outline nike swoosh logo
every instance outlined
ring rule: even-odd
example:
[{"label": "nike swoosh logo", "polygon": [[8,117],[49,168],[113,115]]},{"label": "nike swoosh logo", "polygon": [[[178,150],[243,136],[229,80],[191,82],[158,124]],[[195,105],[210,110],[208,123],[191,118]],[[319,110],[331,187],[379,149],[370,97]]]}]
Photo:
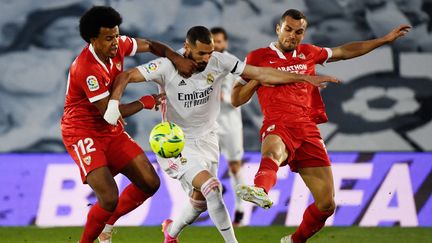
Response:
[{"label": "nike swoosh logo", "polygon": [[271,64],[277,63],[274,61],[269,61],[270,65]]}]

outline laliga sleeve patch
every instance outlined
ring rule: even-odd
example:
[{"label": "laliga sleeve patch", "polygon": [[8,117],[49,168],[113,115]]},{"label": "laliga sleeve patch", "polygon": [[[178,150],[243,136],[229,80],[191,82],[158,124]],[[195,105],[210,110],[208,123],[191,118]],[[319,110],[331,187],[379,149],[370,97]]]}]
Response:
[{"label": "laliga sleeve patch", "polygon": [[145,70],[148,72],[146,73],[151,73],[156,71],[158,69],[158,65],[154,62],[151,62],[145,65]]},{"label": "laliga sleeve patch", "polygon": [[95,91],[99,89],[99,84],[96,77],[94,76],[89,76],[86,78],[86,82],[88,87],[90,91]]}]

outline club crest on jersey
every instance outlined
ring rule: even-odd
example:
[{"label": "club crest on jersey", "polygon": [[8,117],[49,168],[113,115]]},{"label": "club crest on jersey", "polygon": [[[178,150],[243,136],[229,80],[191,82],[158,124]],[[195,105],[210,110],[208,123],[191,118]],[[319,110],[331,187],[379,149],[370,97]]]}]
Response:
[{"label": "club crest on jersey", "polygon": [[83,158],[83,162],[87,165],[90,165],[91,163],[91,156],[90,155]]},{"label": "club crest on jersey", "polygon": [[207,82],[208,84],[212,84],[214,81],[214,77],[210,72],[207,76]]},{"label": "club crest on jersey", "polygon": [[116,64],[116,68],[120,71],[121,71],[121,62],[117,62]]},{"label": "club crest on jersey", "polygon": [[187,163],[187,159],[183,157],[181,157],[180,160],[181,164],[184,165]]},{"label": "club crest on jersey", "polygon": [[88,87],[90,91],[95,91],[99,89],[99,84],[96,77],[94,76],[89,76],[86,78],[86,82]]},{"label": "club crest on jersey", "polygon": [[298,58],[305,60],[306,58],[304,54],[302,53],[298,55]]},{"label": "club crest on jersey", "polygon": [[145,68],[148,74],[149,73],[156,71],[158,69],[158,65],[154,62],[152,62],[148,63],[145,67]]}]

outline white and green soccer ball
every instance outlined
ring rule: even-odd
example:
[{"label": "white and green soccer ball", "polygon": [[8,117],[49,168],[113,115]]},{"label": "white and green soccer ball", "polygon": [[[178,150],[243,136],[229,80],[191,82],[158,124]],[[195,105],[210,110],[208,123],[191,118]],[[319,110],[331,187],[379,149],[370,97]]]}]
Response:
[{"label": "white and green soccer ball", "polygon": [[174,123],[170,122],[161,122],[155,126],[152,130],[150,134],[149,139],[150,146],[153,152],[159,156],[164,158],[168,158],[177,157],[182,151],[184,147],[184,134],[182,130],[179,126]]}]

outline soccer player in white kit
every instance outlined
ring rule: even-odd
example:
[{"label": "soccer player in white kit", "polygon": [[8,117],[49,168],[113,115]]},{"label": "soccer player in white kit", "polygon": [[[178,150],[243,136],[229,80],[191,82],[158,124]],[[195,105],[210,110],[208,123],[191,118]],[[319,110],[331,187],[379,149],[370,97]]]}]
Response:
[{"label": "soccer player in white kit", "polygon": [[[166,243],[173,243],[178,242],[178,236],[183,228],[193,223],[201,213],[207,210],[212,220],[226,242],[237,242],[229,215],[223,201],[220,181],[216,178],[218,169],[219,151],[216,121],[220,111],[220,92],[223,79],[230,73],[250,79],[263,80],[260,84],[265,85],[272,85],[296,82],[309,82],[317,86],[323,85],[323,81],[337,82],[335,78],[320,76],[305,76],[277,70],[270,68],[261,68],[248,65],[232,56],[214,51],[213,39],[209,30],[202,26],[196,26],[189,29],[184,46],[183,55],[197,63],[197,72],[187,79],[180,76],[172,63],[167,58],[160,58],[124,72],[116,78],[109,103],[104,118],[108,123],[116,125],[121,116],[119,109],[119,101],[124,90],[129,82],[155,81],[160,85],[161,91],[166,93],[166,104],[161,108],[163,119],[177,124],[183,129],[185,136],[185,147],[179,157],[168,159],[157,157],[157,161],[163,170],[171,177],[179,180],[183,188],[189,195],[190,201],[179,217],[173,221],[168,219],[163,222],[163,230]],[[256,83],[250,85],[256,88]]]},{"label": "soccer player in white kit", "polygon": [[[228,162],[229,170],[230,182],[233,192],[238,185],[245,184],[241,173],[242,158],[244,154],[243,143],[243,129],[241,111],[241,107],[234,107],[231,103],[231,92],[235,83],[239,77],[232,74],[228,74],[223,81],[221,87],[221,97],[220,113],[217,120],[219,127],[218,131],[220,151]],[[228,36],[224,28],[219,27],[214,27],[210,30],[214,41],[214,50],[229,55],[233,55],[226,50],[228,47]],[[244,213],[243,204],[243,200],[234,192],[235,201],[235,208],[233,224],[235,226],[241,226]]]}]

